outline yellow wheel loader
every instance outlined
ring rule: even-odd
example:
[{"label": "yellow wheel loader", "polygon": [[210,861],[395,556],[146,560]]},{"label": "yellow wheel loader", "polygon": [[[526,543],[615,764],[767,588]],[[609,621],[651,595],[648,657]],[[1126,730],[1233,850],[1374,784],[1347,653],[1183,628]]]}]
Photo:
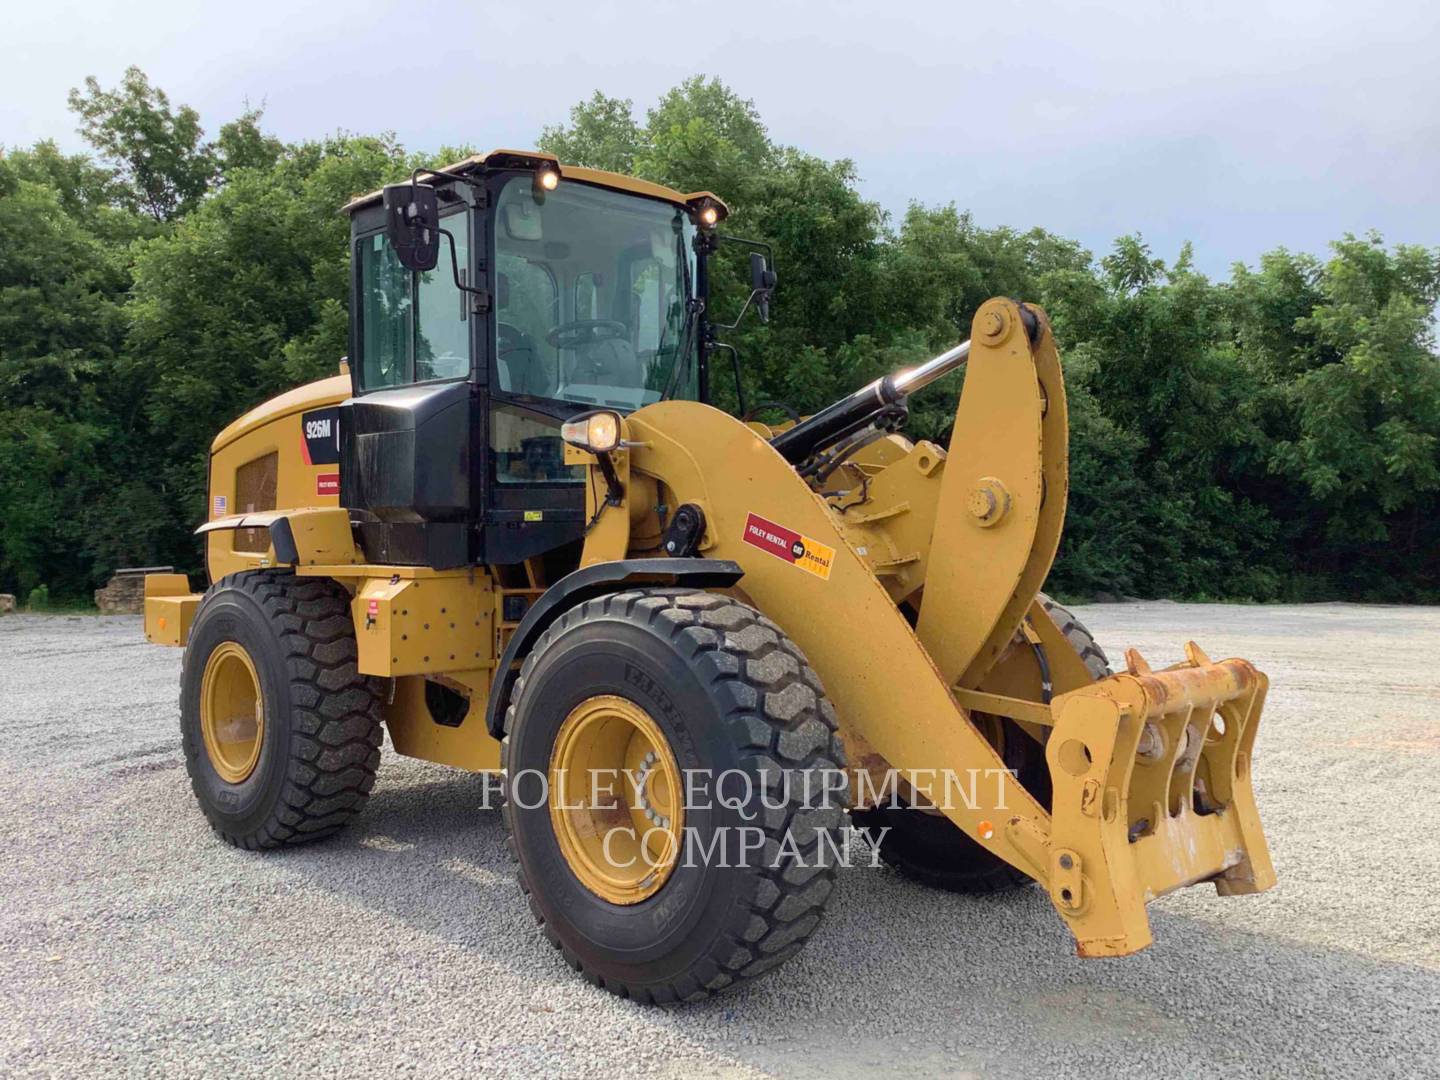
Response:
[{"label": "yellow wheel loader", "polygon": [[[711,260],[725,244],[750,252],[753,306],[765,317],[776,278],[764,245],[723,234],[724,202],[526,152],[496,150],[352,201],[351,351],[340,375],[286,393],[241,416],[213,441],[203,538],[209,589],[193,595],[184,575],[153,575],[146,580],[145,629],[150,641],[185,647],[180,708],[186,761],[199,806],[224,841],[256,850],[327,836],[360,810],[374,783],[385,728],[397,753],[504,777],[504,817],[522,884],[543,934],[593,983],[644,1002],[698,999],[779,966],[815,931],[853,837],[908,874],[958,892],[1039,883],[1087,957],[1130,954],[1151,943],[1146,903],[1183,886],[1210,881],[1221,895],[1262,891],[1275,881],[1251,790],[1251,757],[1267,679],[1244,659],[1213,661],[1191,643],[1181,664],[1154,671],[1133,650],[1117,675],[1083,627],[1040,594],[1059,541],[1067,495],[1067,410],[1060,364],[1044,312],[1001,298],[979,308],[970,340],[927,362],[882,378],[807,418],[738,419],[709,405],[718,326],[708,309]],[[948,447],[900,435],[909,395],[963,365],[968,367]]]}]

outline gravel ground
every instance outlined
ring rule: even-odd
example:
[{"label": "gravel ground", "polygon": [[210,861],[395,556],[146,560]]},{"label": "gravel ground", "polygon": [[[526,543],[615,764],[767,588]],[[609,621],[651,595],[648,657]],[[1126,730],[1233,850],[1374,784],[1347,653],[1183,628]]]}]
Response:
[{"label": "gravel ground", "polygon": [[1255,760],[1255,782],[1281,884],[1267,895],[1224,901],[1200,887],[1151,906],[1157,944],[1135,958],[1077,961],[1059,921],[1037,890],[978,901],[925,890],[885,870],[847,869],[823,927],[798,959],[746,991],[680,1010],[638,1007],[585,986],[542,941],[518,893],[497,812],[481,810],[478,779],[387,753],[370,806],[348,833],[310,848],[260,855],[229,850],[210,835],[188,791],[177,734],[178,651],[144,645],[138,618],[5,616],[0,623],[0,1074],[323,1074],[845,1077],[901,1068],[911,1076],[1318,1074],[1440,1075],[1440,840],[1436,830],[1440,791],[1440,609],[1347,606],[1248,607],[1140,603],[1080,609],[1113,658],[1135,644],[1157,665],[1177,659],[1184,636],[1195,636],[1213,656],[1246,655],[1272,675],[1272,689]]}]

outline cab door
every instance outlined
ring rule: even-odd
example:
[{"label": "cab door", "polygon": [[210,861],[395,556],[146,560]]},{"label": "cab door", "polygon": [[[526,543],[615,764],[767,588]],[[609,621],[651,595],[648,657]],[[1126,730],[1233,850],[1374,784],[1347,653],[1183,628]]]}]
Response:
[{"label": "cab door", "polygon": [[[473,276],[474,224],[470,207],[461,199],[442,212],[441,259],[434,270],[413,273],[403,267],[381,228],[379,214],[371,230],[357,216],[354,242],[351,353],[355,395],[340,407],[340,503],[352,510],[360,545],[368,562],[448,568],[480,559],[473,443],[480,397],[475,371],[477,329],[483,322],[463,284]],[[453,242],[462,280],[457,284],[447,246]]]},{"label": "cab door", "polygon": [[584,536],[584,469],[564,465],[560,426],[565,420],[583,411],[584,407],[556,397],[564,379],[562,351],[549,339],[554,327],[575,316],[566,243],[542,232],[543,207],[536,205],[527,174],[502,174],[491,179],[491,199],[496,208],[490,264],[493,315],[486,416],[487,425],[486,506],[483,536],[487,562],[516,564],[530,557],[578,543]]}]

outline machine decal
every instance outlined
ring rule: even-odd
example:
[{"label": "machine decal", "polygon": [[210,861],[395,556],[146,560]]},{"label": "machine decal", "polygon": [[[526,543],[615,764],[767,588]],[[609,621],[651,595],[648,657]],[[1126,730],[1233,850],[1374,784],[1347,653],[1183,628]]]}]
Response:
[{"label": "machine decal", "polygon": [[767,552],[824,580],[829,579],[835,554],[835,549],[750,512],[747,518],[743,538],[744,542]]},{"label": "machine decal", "polygon": [[340,492],[340,478],[338,473],[321,473],[316,476],[316,496],[338,496]]},{"label": "machine decal", "polygon": [[226,516],[228,508],[228,503],[227,496],[223,495],[215,495],[213,499],[213,516],[217,518]]},{"label": "machine decal", "polygon": [[[339,407],[332,406],[306,412],[301,416],[302,455],[307,465],[334,465],[339,463]],[[338,490],[328,493],[337,494]]]}]

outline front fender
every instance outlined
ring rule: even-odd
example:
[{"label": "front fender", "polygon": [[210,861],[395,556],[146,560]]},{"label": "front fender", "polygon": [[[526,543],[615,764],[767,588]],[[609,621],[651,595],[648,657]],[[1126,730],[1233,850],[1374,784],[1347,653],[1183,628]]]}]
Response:
[{"label": "front fender", "polygon": [[682,558],[639,558],[597,563],[576,570],[552,586],[533,603],[512,636],[499,663],[487,704],[486,726],[495,739],[503,738],[505,713],[517,672],[516,668],[543,632],[565,611],[589,599],[621,590],[633,584],[683,585],[700,589],[726,588],[737,583],[744,573],[740,566],[729,560]]}]

